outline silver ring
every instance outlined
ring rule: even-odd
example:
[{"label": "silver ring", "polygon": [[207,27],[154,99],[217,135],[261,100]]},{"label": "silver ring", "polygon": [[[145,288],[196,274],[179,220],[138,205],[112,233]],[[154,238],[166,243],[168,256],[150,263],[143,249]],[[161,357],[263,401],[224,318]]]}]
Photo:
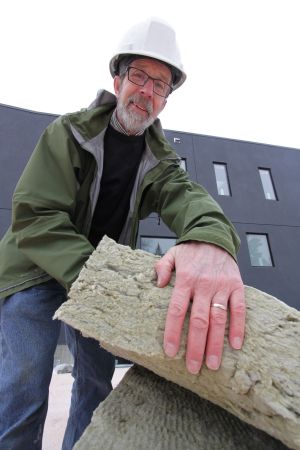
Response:
[{"label": "silver ring", "polygon": [[227,308],[223,305],[218,303],[214,303],[210,306],[213,307],[215,307],[221,309],[225,311],[227,311]]}]

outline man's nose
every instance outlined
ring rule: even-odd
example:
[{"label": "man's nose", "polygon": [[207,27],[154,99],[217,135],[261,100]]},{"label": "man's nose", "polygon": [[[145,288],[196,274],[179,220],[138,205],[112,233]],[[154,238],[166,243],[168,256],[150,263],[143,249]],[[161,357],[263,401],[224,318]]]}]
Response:
[{"label": "man's nose", "polygon": [[149,97],[152,97],[153,95],[153,83],[154,83],[152,79],[151,80],[149,77],[144,86],[141,86],[141,93]]}]

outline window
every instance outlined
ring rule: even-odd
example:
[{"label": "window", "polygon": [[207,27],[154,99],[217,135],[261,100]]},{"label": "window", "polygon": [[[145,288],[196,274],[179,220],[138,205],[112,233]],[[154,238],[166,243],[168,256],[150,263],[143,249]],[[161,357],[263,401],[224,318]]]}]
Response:
[{"label": "window", "polygon": [[229,196],[231,195],[228,177],[227,170],[227,165],[224,163],[213,163],[214,167],[215,174],[218,193],[220,195],[225,196]]},{"label": "window", "polygon": [[181,143],[181,139],[177,137],[174,137],[173,140],[174,143],[180,144]]},{"label": "window", "polygon": [[272,260],[269,243],[267,234],[253,234],[247,233],[247,240],[250,257],[251,265],[254,266],[272,266],[274,265]]},{"label": "window", "polygon": [[277,200],[277,197],[275,191],[271,173],[270,169],[260,168],[259,167],[259,172],[264,192],[266,200]]},{"label": "window", "polygon": [[186,163],[186,159],[185,158],[181,158],[180,163],[180,167],[184,170],[186,171],[187,169]]},{"label": "window", "polygon": [[150,237],[141,237],[141,243],[140,248],[145,251],[161,256],[165,254],[169,249],[171,247],[176,244],[176,239],[174,238],[170,238]]}]

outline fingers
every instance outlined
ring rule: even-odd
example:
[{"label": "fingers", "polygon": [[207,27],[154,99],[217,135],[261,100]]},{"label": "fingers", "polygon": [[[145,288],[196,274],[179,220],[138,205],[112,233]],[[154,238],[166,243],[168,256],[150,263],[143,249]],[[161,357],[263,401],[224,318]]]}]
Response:
[{"label": "fingers", "polygon": [[244,340],[245,317],[246,310],[243,285],[237,264],[228,253],[214,245],[190,242],[171,249],[156,265],[156,269],[158,277],[158,286],[163,288],[169,281],[176,264],[176,281],[171,297],[166,320],[164,339],[164,349],[167,356],[174,357],[179,349],[184,320],[190,303],[192,301],[191,313],[189,319],[186,353],[186,362],[187,370],[194,375],[200,371],[205,356],[205,363],[209,369],[216,370],[220,367],[222,356],[226,323],[228,312],[226,308],[230,308],[229,342],[234,349],[240,349]]},{"label": "fingers", "polygon": [[[187,340],[186,365],[188,371],[193,374],[197,374],[200,370],[205,356],[205,362],[207,367],[212,370],[218,370],[221,363],[224,345],[224,339],[227,319],[228,317],[228,305],[230,305],[230,325],[229,340],[232,347],[239,350],[243,344],[245,321],[245,311],[244,290],[242,285],[230,294],[230,289],[225,289],[218,291],[213,297],[210,290],[202,286],[197,291],[194,296],[190,315],[188,336]],[[185,316],[190,302],[191,294],[190,289],[180,289],[175,285],[172,295],[166,322],[164,344],[165,353],[170,357],[174,357],[178,351],[180,346],[180,338],[182,331]]]},{"label": "fingers", "polygon": [[220,293],[214,297],[210,306],[210,310],[209,314],[210,318],[209,330],[207,339],[206,352],[206,364],[208,368],[212,370],[216,370],[220,367],[222,356],[224,343],[224,339],[227,317],[227,313],[228,293]]},{"label": "fingers", "polygon": [[175,259],[172,248],[155,264],[155,268],[157,275],[157,286],[160,287],[165,287],[169,282],[170,281],[175,264]]},{"label": "fingers", "polygon": [[183,286],[179,287],[175,285],[172,293],[167,315],[165,327],[164,338],[164,350],[167,356],[174,357],[177,353],[179,349],[180,345],[180,341],[183,324],[186,313],[189,305],[190,299],[190,289]]},{"label": "fingers", "polygon": [[206,364],[209,369],[216,370],[219,368],[221,360],[224,342],[224,337],[227,314],[226,310],[227,308],[228,295],[227,291],[221,291],[216,294],[211,302],[212,294],[210,289],[199,288],[198,293],[194,296],[192,309],[190,319],[186,360],[187,369],[194,374],[198,373],[202,365],[204,354],[206,354]]},{"label": "fingers", "polygon": [[188,371],[194,374],[198,373],[201,367],[204,355],[205,353],[205,362],[207,367],[212,370],[218,370],[221,363],[224,345],[224,339],[228,312],[227,305],[230,304],[230,317],[229,342],[234,349],[240,349],[243,343],[246,311],[244,295],[244,287],[241,285],[231,293],[227,289],[217,292],[210,303],[210,295],[195,296],[193,307],[191,312],[186,360],[187,367]]},{"label": "fingers", "polygon": [[246,307],[244,290],[244,286],[242,284],[240,287],[232,292],[230,298],[230,318],[229,339],[230,345],[235,349],[241,349],[243,343],[246,317]]},{"label": "fingers", "polygon": [[205,351],[208,330],[209,328],[209,312],[210,300],[208,296],[197,294],[194,298],[191,312],[187,342],[186,365],[189,372],[193,374],[197,374],[201,368]]}]

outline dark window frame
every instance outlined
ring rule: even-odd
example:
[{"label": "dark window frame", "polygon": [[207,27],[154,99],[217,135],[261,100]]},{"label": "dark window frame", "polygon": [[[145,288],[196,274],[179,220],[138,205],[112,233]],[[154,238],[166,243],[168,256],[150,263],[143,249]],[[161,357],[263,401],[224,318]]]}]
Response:
[{"label": "dark window frame", "polygon": [[[228,164],[226,162],[214,161],[213,162],[213,166],[214,174],[217,190],[217,194],[222,197],[232,197],[232,192],[229,174],[228,168]],[[217,178],[215,168],[216,165],[225,167],[225,171],[227,184],[229,194],[220,194],[218,189],[217,180],[218,182]]]},{"label": "dark window frame", "polygon": [[[248,251],[248,253],[250,261],[250,266],[254,268],[271,268],[275,267],[275,263],[271,246],[270,241],[269,235],[268,233],[250,232],[246,232],[246,239]],[[250,250],[247,236],[250,236],[265,236],[268,249],[271,263],[271,265],[252,265]]]},{"label": "dark window frame", "polygon": [[[271,168],[265,167],[258,167],[258,171],[260,180],[262,187],[265,199],[269,201],[279,201],[279,200],[273,177]],[[270,180],[273,190],[275,198],[270,198],[269,200],[266,196],[266,195],[260,172],[262,170],[267,171],[269,174]]]},{"label": "dark window frame", "polygon": [[180,164],[180,167],[184,170],[186,171],[184,172],[188,172],[187,165],[187,158],[183,157],[180,157],[181,162],[183,162],[185,167],[182,167]]}]

